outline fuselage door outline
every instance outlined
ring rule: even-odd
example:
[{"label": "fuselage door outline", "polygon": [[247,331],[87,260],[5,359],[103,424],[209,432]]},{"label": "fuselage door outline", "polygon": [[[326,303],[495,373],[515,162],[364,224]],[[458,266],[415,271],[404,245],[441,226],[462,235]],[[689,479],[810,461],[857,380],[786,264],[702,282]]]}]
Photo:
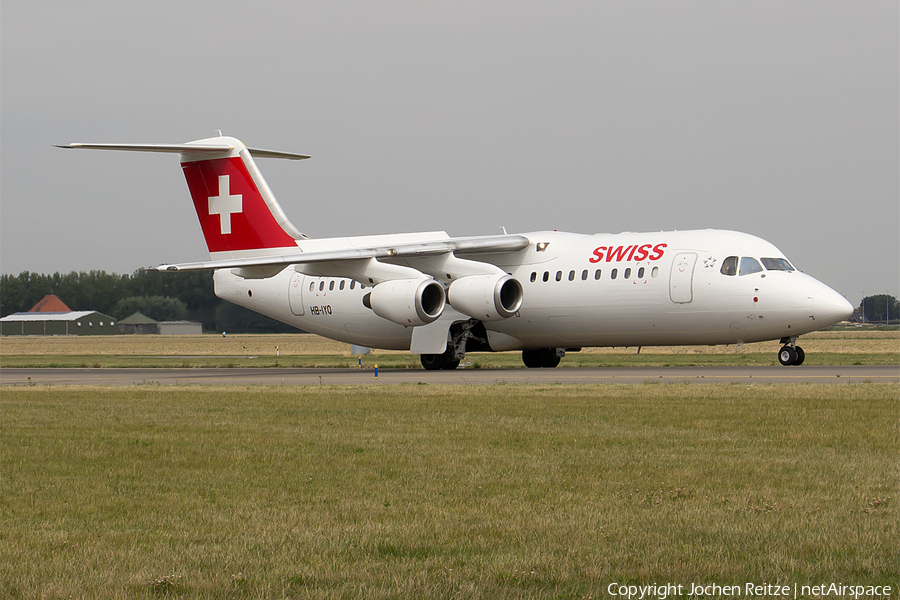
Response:
[{"label": "fuselage door outline", "polygon": [[292,314],[296,316],[304,316],[304,306],[302,298],[303,292],[303,288],[305,284],[305,277],[303,274],[295,272],[290,279],[289,288],[289,303]]},{"label": "fuselage door outline", "polygon": [[674,257],[670,274],[670,298],[673,303],[680,304],[687,304],[693,301],[692,283],[694,269],[697,259],[697,254],[692,252],[683,252],[678,254]]}]

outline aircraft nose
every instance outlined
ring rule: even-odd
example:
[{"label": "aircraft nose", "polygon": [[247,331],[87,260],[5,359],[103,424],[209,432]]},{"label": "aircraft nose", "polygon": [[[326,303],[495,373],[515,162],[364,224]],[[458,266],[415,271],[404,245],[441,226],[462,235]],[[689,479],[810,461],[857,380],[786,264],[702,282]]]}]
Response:
[{"label": "aircraft nose", "polygon": [[834,324],[847,319],[853,314],[853,307],[846,299],[832,289],[827,287],[822,287],[815,295],[813,301],[813,313],[817,323],[821,323]]}]

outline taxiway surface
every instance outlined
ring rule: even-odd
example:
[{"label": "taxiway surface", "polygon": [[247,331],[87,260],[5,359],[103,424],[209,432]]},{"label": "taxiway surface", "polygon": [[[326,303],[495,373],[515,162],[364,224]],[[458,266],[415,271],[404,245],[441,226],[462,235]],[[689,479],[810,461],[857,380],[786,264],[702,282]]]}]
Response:
[{"label": "taxiway surface", "polygon": [[0,386],[43,385],[135,385],[148,384],[171,385],[330,385],[423,383],[434,384],[491,384],[500,382],[526,384],[629,384],[650,382],[669,383],[819,383],[840,384],[869,382],[900,383],[900,367],[895,365],[859,366],[809,366],[795,367],[655,367],[520,369],[459,369],[452,371],[428,371],[417,369],[381,369],[377,381],[373,369],[259,368],[120,368],[95,369],[45,368],[0,368]]}]

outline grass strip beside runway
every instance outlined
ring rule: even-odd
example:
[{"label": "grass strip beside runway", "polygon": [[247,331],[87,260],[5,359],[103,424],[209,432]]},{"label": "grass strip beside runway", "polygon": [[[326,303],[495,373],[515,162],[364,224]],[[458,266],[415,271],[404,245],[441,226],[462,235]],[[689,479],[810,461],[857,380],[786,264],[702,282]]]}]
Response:
[{"label": "grass strip beside runway", "polygon": [[896,584],[900,578],[900,519],[898,515],[898,389],[896,385],[780,386],[647,384],[630,386],[532,386],[250,387],[16,388],[3,390],[2,483],[4,534],[0,540],[0,591],[7,597],[389,597],[601,597],[609,582],[821,583]]},{"label": "grass strip beside runway", "polygon": [[[255,367],[354,368],[359,360],[350,354],[350,346],[310,334],[253,335],[241,334],[224,337],[213,335],[178,336],[141,335],[93,336],[5,336],[0,345],[0,366],[9,367],[140,368]],[[565,367],[700,366],[777,366],[778,342],[761,342],[741,346],[682,346],[633,348],[585,348],[582,352],[569,352],[560,364]],[[806,352],[806,365],[863,365],[900,364],[900,331],[893,329],[846,329],[818,332],[801,337],[800,343]],[[419,357],[408,352],[374,350],[361,360],[366,367],[420,369]],[[467,353],[466,362],[472,368],[522,368],[521,352]]]}]

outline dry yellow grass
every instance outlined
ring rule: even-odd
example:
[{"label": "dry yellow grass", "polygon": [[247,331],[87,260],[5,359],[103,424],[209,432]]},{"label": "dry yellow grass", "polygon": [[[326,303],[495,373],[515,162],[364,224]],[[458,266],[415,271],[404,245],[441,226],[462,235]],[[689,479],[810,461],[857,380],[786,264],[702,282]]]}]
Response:
[{"label": "dry yellow grass", "polygon": [[225,337],[210,334],[174,336],[142,335],[71,337],[58,336],[50,337],[4,337],[0,343],[0,356],[25,355],[103,355],[136,356],[244,356],[248,355],[275,356],[277,346],[282,355],[319,354],[350,355],[350,346],[311,334],[256,335],[250,334],[229,335]]}]

